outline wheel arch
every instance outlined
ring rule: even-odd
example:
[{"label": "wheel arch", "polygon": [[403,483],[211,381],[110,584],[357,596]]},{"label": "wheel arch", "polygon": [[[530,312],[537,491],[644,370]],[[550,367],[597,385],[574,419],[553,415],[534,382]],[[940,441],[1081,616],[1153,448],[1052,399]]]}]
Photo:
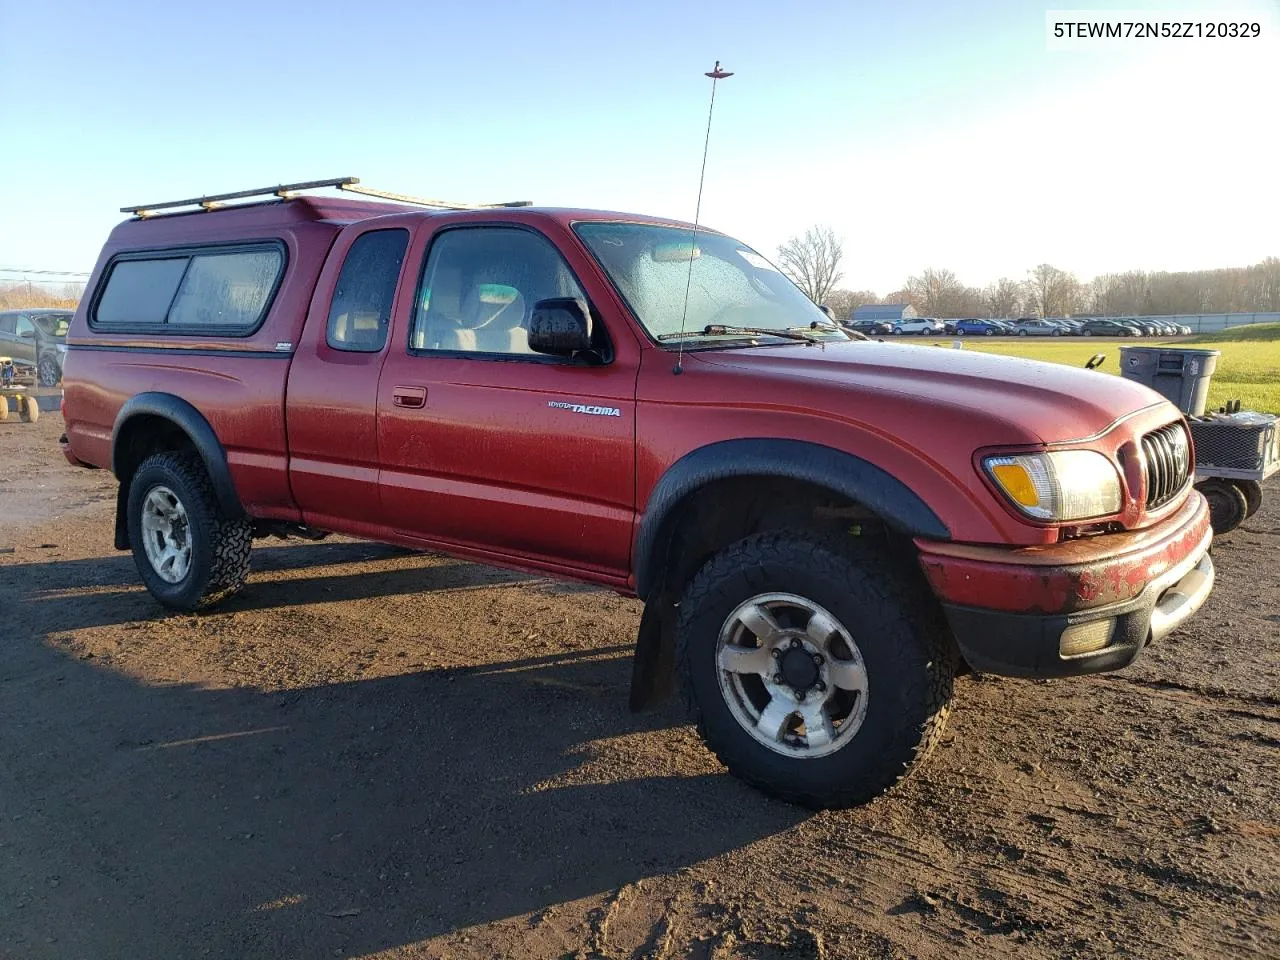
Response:
[{"label": "wheel arch", "polygon": [[717,442],[695,449],[672,464],[653,488],[636,536],[633,558],[637,596],[647,601],[661,573],[667,549],[684,510],[691,498],[715,483],[732,479],[759,479],[763,481],[792,481],[825,490],[858,504],[899,534],[936,540],[950,540],[950,530],[937,514],[906,484],[882,468],[863,458],[831,447],[800,440],[744,438]]},{"label": "wheel arch", "polygon": [[129,482],[137,468],[146,457],[162,450],[189,448],[199,456],[210,479],[222,510],[231,518],[242,518],[246,514],[235,489],[225,451],[208,421],[191,403],[175,395],[161,392],[145,392],[134,396],[122,406],[113,424],[111,469],[120,484],[117,501],[116,549],[127,549],[129,545],[124,523],[124,512]]}]

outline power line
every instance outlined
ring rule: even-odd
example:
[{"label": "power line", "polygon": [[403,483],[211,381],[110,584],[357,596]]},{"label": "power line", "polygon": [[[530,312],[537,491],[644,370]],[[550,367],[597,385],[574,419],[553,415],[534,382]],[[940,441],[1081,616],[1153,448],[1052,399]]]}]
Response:
[{"label": "power line", "polygon": [[18,268],[0,267],[0,273],[7,273],[56,276],[87,278],[91,275],[86,272],[81,272]]}]

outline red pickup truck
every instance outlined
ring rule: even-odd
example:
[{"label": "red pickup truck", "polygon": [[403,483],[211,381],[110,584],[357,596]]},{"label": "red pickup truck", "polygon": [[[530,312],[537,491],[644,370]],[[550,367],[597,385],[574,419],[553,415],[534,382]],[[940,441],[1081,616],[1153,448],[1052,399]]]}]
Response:
[{"label": "red pickup truck", "polygon": [[119,482],[114,545],[132,550],[143,583],[166,607],[201,609],[243,586],[255,536],[338,532],[596,584],[644,600],[631,692],[637,710],[682,683],[705,740],[732,772],[775,795],[815,807],[860,804],[890,787],[925,757],[944,729],[957,670],[1050,678],[1122,668],[1197,610],[1213,586],[1208,509],[1193,484],[1191,439],[1176,408],[1134,382],[1078,369],[921,345],[867,341],[842,332],[764,257],[723,233],[652,217],[507,205],[472,209],[427,208],[279,191],[267,201],[164,212],[142,210],[111,232],[70,330],[65,371],[65,455],[74,464],[110,468]]}]

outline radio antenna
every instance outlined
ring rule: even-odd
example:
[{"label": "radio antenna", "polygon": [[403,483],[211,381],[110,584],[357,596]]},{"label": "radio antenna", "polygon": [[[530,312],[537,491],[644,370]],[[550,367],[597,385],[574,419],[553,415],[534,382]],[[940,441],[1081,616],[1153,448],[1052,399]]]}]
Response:
[{"label": "radio antenna", "polygon": [[700,207],[703,189],[717,82],[734,74],[723,70],[720,63],[717,59],[713,71],[703,74],[712,79],[710,101],[695,213],[685,294],[684,299],[676,365],[673,369],[673,374],[678,375],[683,372],[682,360],[685,326],[687,319],[687,311],[691,286],[693,262],[697,254],[696,238],[700,219]]}]

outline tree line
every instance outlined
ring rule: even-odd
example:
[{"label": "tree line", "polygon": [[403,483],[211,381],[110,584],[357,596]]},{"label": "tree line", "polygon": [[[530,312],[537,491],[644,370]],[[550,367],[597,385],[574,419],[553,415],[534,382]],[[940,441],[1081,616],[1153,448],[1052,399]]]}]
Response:
[{"label": "tree line", "polygon": [[901,288],[882,296],[867,290],[851,290],[836,286],[842,278],[843,246],[831,228],[818,226],[782,244],[778,250],[779,265],[815,303],[827,305],[837,317],[848,317],[858,305],[873,303],[910,303],[920,315],[940,318],[1097,315],[1126,316],[1280,311],[1280,258],[1274,256],[1248,267],[1180,272],[1129,271],[1102,275],[1083,282],[1075,274],[1046,263],[1035,266],[1022,279],[1002,278],[984,287],[967,286],[948,268],[928,268],[909,278]]}]

